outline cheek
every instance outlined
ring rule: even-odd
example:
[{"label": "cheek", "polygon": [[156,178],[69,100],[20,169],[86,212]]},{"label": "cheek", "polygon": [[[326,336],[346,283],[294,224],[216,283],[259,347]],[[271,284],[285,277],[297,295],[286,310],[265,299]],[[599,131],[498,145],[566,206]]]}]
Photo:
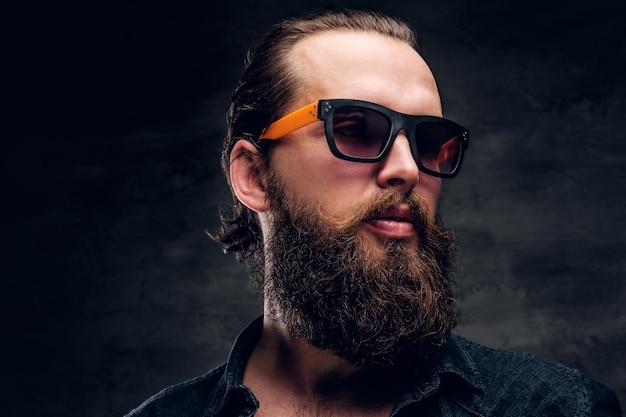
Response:
[{"label": "cheek", "polygon": [[307,178],[310,184],[308,188],[309,193],[326,212],[339,214],[352,209],[357,205],[377,191],[373,177],[373,170],[371,164],[356,164],[352,162],[343,161],[333,157],[333,160],[319,161],[315,168]]},{"label": "cheek", "polygon": [[362,192],[366,188],[375,183],[375,178],[376,168],[375,164],[359,163],[341,160],[333,156],[326,161],[320,161],[318,174],[329,188],[329,191],[343,189],[352,190],[356,193]]},{"label": "cheek", "polygon": [[276,148],[272,158],[272,167],[278,171],[286,186],[293,187],[309,194],[319,192],[334,195],[346,188],[361,188],[373,180],[375,169],[375,164],[361,164],[339,159],[332,155],[325,140],[321,137],[314,140],[310,138],[293,138],[290,142]]},{"label": "cheek", "polygon": [[375,190],[370,190],[375,184],[373,177],[373,164],[356,164],[352,162],[340,160],[331,155],[329,157],[305,158],[301,157],[285,160],[286,164],[281,167],[279,174],[288,193],[306,202],[312,207],[318,207],[324,212],[329,214],[333,213],[340,214],[350,210]]}]

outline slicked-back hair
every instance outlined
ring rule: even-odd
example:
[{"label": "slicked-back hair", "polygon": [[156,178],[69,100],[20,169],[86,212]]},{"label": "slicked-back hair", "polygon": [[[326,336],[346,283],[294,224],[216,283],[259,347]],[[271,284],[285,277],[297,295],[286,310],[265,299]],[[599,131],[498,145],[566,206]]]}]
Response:
[{"label": "slicked-back hair", "polygon": [[[299,82],[294,75],[289,63],[289,56],[295,44],[302,39],[314,34],[330,31],[351,31],[375,33],[394,38],[406,43],[417,50],[416,35],[408,24],[396,18],[375,12],[349,9],[341,9],[308,14],[302,17],[285,20],[277,25],[249,49],[245,59],[243,72],[234,90],[227,108],[227,129],[221,155],[222,168],[230,186],[231,182],[229,175],[231,152],[235,143],[239,140],[248,140],[257,146],[262,171],[270,170],[269,161],[272,141],[264,141],[263,146],[259,144],[258,138],[264,129],[281,114],[282,110],[298,92]],[[212,235],[213,239],[222,244],[225,252],[233,255],[240,261],[258,260],[261,253],[263,240],[256,213],[243,205],[233,193],[233,204],[230,211],[221,213],[222,226],[219,233]]]}]

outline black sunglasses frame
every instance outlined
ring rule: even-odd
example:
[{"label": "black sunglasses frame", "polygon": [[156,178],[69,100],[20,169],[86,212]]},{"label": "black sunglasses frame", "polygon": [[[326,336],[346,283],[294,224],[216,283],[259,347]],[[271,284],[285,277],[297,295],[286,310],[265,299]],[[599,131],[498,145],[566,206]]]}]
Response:
[{"label": "black sunglasses frame", "polygon": [[[434,116],[421,116],[404,114],[374,103],[360,100],[348,99],[330,99],[318,101],[318,119],[323,121],[325,126],[325,134],[329,148],[334,156],[340,159],[356,162],[374,163],[379,162],[385,158],[392,146],[400,131],[404,130],[409,141],[412,154],[420,171],[436,177],[445,178],[453,178],[459,173],[464,157],[464,152],[469,148],[469,131],[460,125],[447,119]],[[359,107],[375,111],[386,117],[390,122],[390,130],[389,135],[379,155],[370,158],[366,157],[356,157],[343,154],[337,147],[334,140],[333,123],[333,116],[335,111],[344,107]],[[455,165],[450,173],[443,173],[432,170],[424,166],[419,158],[416,134],[417,126],[425,122],[439,124],[455,132],[460,140],[459,154]]]}]

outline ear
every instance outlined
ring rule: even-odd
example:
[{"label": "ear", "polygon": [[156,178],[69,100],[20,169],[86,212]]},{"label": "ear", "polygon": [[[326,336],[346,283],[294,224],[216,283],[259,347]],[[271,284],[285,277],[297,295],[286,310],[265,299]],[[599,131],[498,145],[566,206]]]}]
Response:
[{"label": "ear", "polygon": [[266,197],[266,190],[265,183],[258,167],[259,160],[257,148],[250,142],[246,140],[239,140],[234,146],[230,155],[230,176],[231,182],[235,195],[245,206],[258,213],[263,212],[267,210]]}]

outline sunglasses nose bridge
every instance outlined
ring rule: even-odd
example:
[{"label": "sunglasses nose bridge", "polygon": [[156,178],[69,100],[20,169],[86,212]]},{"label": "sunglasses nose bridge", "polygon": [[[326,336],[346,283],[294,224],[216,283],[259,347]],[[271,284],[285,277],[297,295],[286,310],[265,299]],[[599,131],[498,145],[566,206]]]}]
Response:
[{"label": "sunglasses nose bridge", "polygon": [[401,133],[406,138],[409,144],[411,153],[417,164],[418,159],[418,155],[416,139],[415,135],[416,123],[412,120],[405,117],[401,117],[395,119],[392,124],[390,133],[392,136],[390,139],[389,148],[391,148],[398,137]]},{"label": "sunglasses nose bridge", "polygon": [[411,137],[413,135],[410,135],[408,129],[404,128],[405,127],[401,127],[390,133],[394,136],[390,139],[390,147],[392,147],[398,138],[401,137],[406,138],[410,146],[412,151],[413,151],[413,141]]},{"label": "sunglasses nose bridge", "polygon": [[[403,155],[407,155],[406,145],[402,144],[405,139],[407,144],[408,142],[409,151],[411,155],[413,164],[417,165],[417,147],[413,135],[409,134],[409,129],[402,127],[396,129],[391,132],[392,137],[390,138],[388,146],[385,152],[384,158],[388,160],[392,153],[396,155],[399,151]],[[403,156],[399,159],[405,159]],[[394,159],[398,159],[397,155]]]}]

